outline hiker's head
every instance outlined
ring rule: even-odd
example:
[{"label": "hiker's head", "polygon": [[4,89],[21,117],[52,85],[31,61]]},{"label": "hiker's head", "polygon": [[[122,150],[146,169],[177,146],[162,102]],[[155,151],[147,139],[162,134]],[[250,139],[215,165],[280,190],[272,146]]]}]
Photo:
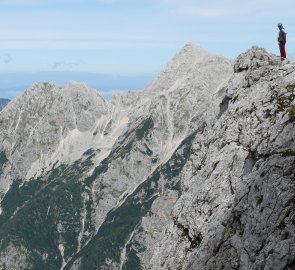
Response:
[{"label": "hiker's head", "polygon": [[283,29],[284,28],[282,23],[278,23],[278,25],[277,25],[279,29]]}]

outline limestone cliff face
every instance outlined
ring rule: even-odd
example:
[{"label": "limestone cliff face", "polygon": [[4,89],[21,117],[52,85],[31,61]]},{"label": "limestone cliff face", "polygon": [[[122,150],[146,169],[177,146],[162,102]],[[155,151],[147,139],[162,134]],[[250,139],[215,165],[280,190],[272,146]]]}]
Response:
[{"label": "limestone cliff face", "polygon": [[[107,114],[107,110],[104,99],[93,90],[89,89],[86,85],[72,82],[63,88],[47,83],[40,83],[33,86],[7,105],[0,115],[0,140],[1,142],[0,151],[5,154],[9,162],[6,167],[6,174],[2,175],[0,183],[0,193],[2,194],[9,186],[14,179],[19,178],[29,178],[38,174],[45,168],[57,163],[73,161],[82,154],[80,148],[75,152],[77,144],[80,145],[79,139],[79,135],[93,129],[97,121],[102,118]],[[64,140],[71,137],[75,137],[75,146],[69,138],[67,145],[63,144]]]},{"label": "limestone cliff face", "polygon": [[[294,181],[295,171],[294,112],[295,68],[294,64],[279,62],[276,56],[268,54],[264,49],[254,48],[239,56],[234,65],[235,72],[227,84],[218,94],[224,96],[220,106],[220,113],[215,117],[204,120],[203,124],[205,128],[197,134],[191,146],[191,155],[179,176],[181,183],[182,195],[172,207],[168,220],[155,243],[152,258],[146,261],[149,269],[294,269],[295,239],[294,214]],[[146,236],[152,231],[147,227]]]},{"label": "limestone cliff face", "polygon": [[0,217],[0,268],[35,269],[251,269],[293,269],[295,253],[294,199],[295,161],[294,125],[295,117],[295,65],[268,53],[263,49],[254,47],[238,57],[234,62],[207,52],[189,43],[142,92],[130,92],[113,96],[108,103],[86,85],[71,83],[63,88],[42,84],[36,85],[8,105],[0,114],[0,138],[2,142],[0,152],[0,185],[2,194]]}]

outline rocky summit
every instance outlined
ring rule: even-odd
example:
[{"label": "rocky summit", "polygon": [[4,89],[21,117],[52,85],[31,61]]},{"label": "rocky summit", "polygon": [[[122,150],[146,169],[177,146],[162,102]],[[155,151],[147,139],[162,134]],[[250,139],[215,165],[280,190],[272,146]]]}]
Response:
[{"label": "rocky summit", "polygon": [[74,81],[63,87],[45,83],[36,84],[8,104],[0,114],[0,269],[77,269],[90,270],[94,269],[127,270],[145,269],[198,270],[235,269],[295,270],[295,64],[269,53],[265,49],[254,47],[243,53],[234,61],[207,52],[192,44],[188,44],[176,55],[162,72],[142,91],[117,94],[107,101],[94,89]]}]

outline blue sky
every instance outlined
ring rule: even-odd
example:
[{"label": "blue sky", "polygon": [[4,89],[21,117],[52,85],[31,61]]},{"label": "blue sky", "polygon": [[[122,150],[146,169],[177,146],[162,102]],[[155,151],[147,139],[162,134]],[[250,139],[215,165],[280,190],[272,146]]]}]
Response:
[{"label": "blue sky", "polygon": [[278,31],[276,26],[278,22],[283,22],[288,33],[287,54],[295,53],[295,23],[294,16],[295,0],[249,0],[245,1],[221,0],[204,1],[192,0],[16,0],[0,0],[0,73],[15,72],[63,71],[87,72],[120,75],[149,75],[158,73],[175,54],[188,42],[192,42],[210,51],[232,58],[254,45],[258,45],[274,53],[279,53],[276,40]]}]

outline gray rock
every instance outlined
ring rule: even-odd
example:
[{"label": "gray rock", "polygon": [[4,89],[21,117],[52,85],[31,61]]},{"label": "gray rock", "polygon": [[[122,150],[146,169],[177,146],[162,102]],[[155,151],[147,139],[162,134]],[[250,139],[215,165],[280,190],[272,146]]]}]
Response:
[{"label": "gray rock", "polygon": [[[182,170],[184,180],[193,175],[185,186],[187,190],[179,199],[173,208],[170,225],[167,226],[164,234],[158,242],[157,248],[151,260],[150,269],[211,269],[293,269],[294,265],[294,217],[294,139],[294,126],[288,115],[288,111],[293,101],[295,76],[294,65],[282,65],[276,57],[259,48],[254,48],[239,56],[235,64],[235,73],[229,82],[225,94],[228,104],[221,117],[210,121],[215,124],[195,139],[196,150],[189,161],[197,166]],[[190,237],[201,235],[195,249],[181,243],[189,238],[185,238],[173,220],[180,224],[180,228],[186,228]]]},{"label": "gray rock", "polygon": [[[30,270],[39,259],[48,267],[55,264],[61,269],[277,269],[293,269],[295,253],[294,238],[294,167],[295,153],[293,109],[295,105],[295,65],[279,58],[258,47],[253,47],[238,57],[235,63],[207,52],[189,43],[167,66],[163,72],[141,92],[130,92],[113,96],[107,103],[96,92],[83,85],[72,83],[63,89],[52,86],[37,85],[9,105],[0,115],[3,124],[0,131],[1,144],[0,183],[2,198],[0,218],[5,222],[0,229],[1,264],[6,263],[11,267],[25,266]],[[23,241],[20,249],[14,245],[15,239],[27,239],[25,235],[19,234],[9,228],[18,225],[17,220],[20,214],[31,209],[40,216],[40,224],[50,224],[54,245],[44,247],[41,252],[34,249],[36,243]],[[38,190],[26,201],[11,206],[10,195],[16,191],[21,198],[35,180],[43,188]],[[32,203],[42,197],[42,189],[47,191],[59,204],[52,199],[44,203],[45,214]],[[64,196],[61,200],[53,195],[55,191]],[[11,186],[19,176],[21,185]],[[52,223],[48,223],[46,217],[55,216]],[[49,124],[50,120],[56,122],[52,130]],[[19,259],[8,254],[20,254]],[[41,234],[46,235],[49,231],[43,230]],[[65,209],[72,214],[66,216]],[[61,130],[55,133],[54,128]]]}]

